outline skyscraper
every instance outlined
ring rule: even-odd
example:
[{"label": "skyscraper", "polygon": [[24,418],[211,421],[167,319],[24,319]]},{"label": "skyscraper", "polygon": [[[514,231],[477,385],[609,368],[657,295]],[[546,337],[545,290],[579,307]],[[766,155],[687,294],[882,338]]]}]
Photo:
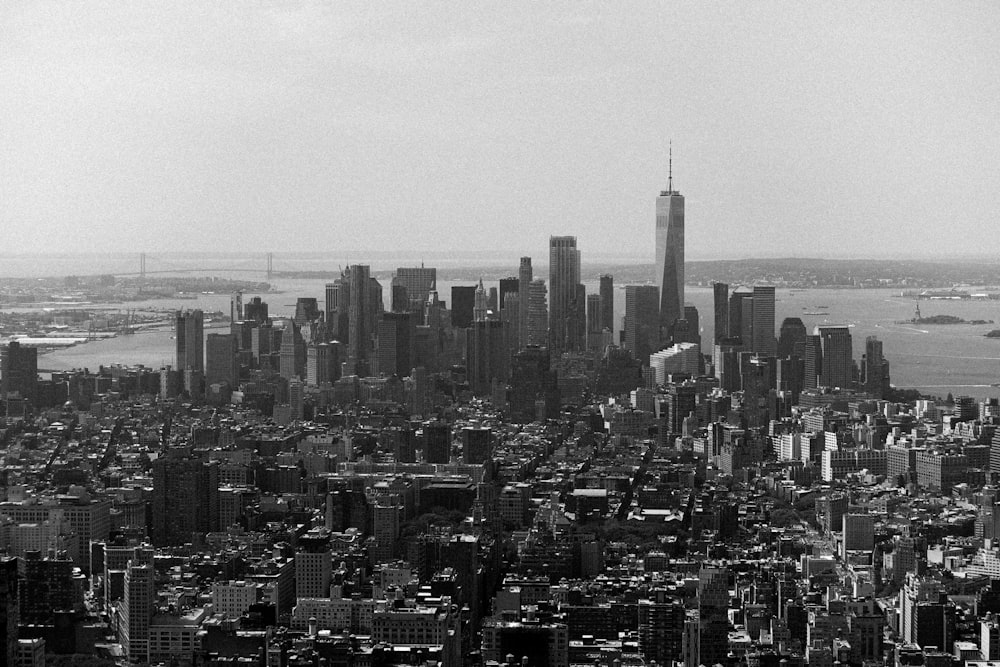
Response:
[{"label": "skyscraper", "polygon": [[753,322],[751,351],[758,355],[769,356],[776,356],[775,321],[775,287],[758,285],[753,287]]},{"label": "skyscraper", "polygon": [[714,306],[714,342],[717,344],[720,340],[729,336],[729,285],[726,283],[717,282],[713,284]]},{"label": "skyscraper", "polygon": [[786,358],[794,355],[804,358],[804,349],[807,336],[807,330],[801,319],[797,317],[785,318],[781,324],[777,346],[777,356],[780,358]]},{"label": "skyscraper", "polygon": [[370,274],[370,267],[366,265],[352,265],[349,269],[349,284],[350,294],[348,306],[348,352],[347,367],[350,375],[367,375],[370,370],[372,339],[376,332],[376,325],[382,311],[381,286]]},{"label": "skyscraper", "polygon": [[833,387],[850,388],[853,374],[853,360],[852,337],[848,326],[821,326],[816,328],[816,333],[821,337],[823,363],[821,377],[822,386]]},{"label": "skyscraper", "polygon": [[37,374],[37,349],[32,347],[23,347],[16,341],[12,341],[6,345],[0,348],[0,399],[6,398],[9,393],[16,393],[32,402],[36,400],[38,383]]},{"label": "skyscraper", "polygon": [[175,318],[176,366],[179,371],[190,370],[204,372],[204,341],[203,326],[204,318],[202,310],[184,311],[177,310]]},{"label": "skyscraper", "polygon": [[607,329],[614,334],[616,328],[614,320],[614,280],[611,274],[600,275],[599,292],[601,305],[602,329]]},{"label": "skyscraper", "polygon": [[682,317],[684,301],[684,197],[672,186],[672,152],[671,154],[667,189],[661,192],[656,201],[656,273],[654,280],[659,287],[660,302],[659,307],[660,324],[665,336],[669,333],[674,321]]},{"label": "skyscraper", "polygon": [[884,398],[889,389],[889,362],[884,359],[882,342],[876,336],[868,336],[866,340],[865,353],[862,365],[862,381],[864,391],[876,398]]},{"label": "skyscraper", "polygon": [[481,278],[476,289],[474,297],[473,318],[474,322],[486,320],[488,310],[487,297]]},{"label": "skyscraper", "polygon": [[420,308],[428,300],[429,294],[436,284],[436,268],[426,268],[422,266],[409,268],[403,267],[397,268],[395,276],[392,280],[392,285],[405,287],[409,303],[411,308]]},{"label": "skyscraper", "polygon": [[[547,346],[548,322],[547,288],[544,280],[539,279],[530,281],[528,289],[528,299],[529,303],[528,310],[527,345]],[[527,346],[522,344],[522,348]]]},{"label": "skyscraper", "polygon": [[218,529],[219,513],[218,476],[218,463],[205,461],[187,456],[182,452],[169,452],[153,462],[152,540],[156,546],[176,546],[192,540],[192,533],[206,533]]},{"label": "skyscraper", "polygon": [[659,349],[659,311],[658,306],[660,301],[657,287],[653,285],[630,285],[625,287],[625,348],[629,350],[635,358],[645,366],[649,364],[649,355]]},{"label": "skyscraper", "polygon": [[521,257],[520,262],[518,278],[519,303],[518,328],[519,326],[518,344],[519,348],[525,347],[529,342],[529,314],[530,302],[529,291],[533,278],[531,259],[530,257]]},{"label": "skyscraper", "polygon": [[579,297],[578,285],[580,284],[580,253],[576,246],[576,236],[551,236],[549,244],[549,313],[550,345],[556,355],[563,351],[579,349],[580,324],[577,320],[576,304]]},{"label": "skyscraper", "polygon": [[467,374],[470,388],[476,395],[484,395],[490,392],[493,380],[506,381],[509,375],[509,358],[504,335],[504,324],[501,320],[481,319],[472,323],[466,339],[466,360]]},{"label": "skyscraper", "polygon": [[451,292],[451,322],[454,327],[463,328],[469,328],[474,319],[476,286],[453,286]]},{"label": "skyscraper", "polygon": [[412,368],[415,331],[414,315],[408,312],[403,313],[385,313],[378,324],[377,337],[376,368],[374,372],[380,375],[406,377]]},{"label": "skyscraper", "polygon": [[502,312],[506,307],[506,298],[507,294],[515,294],[519,293],[520,282],[518,277],[509,277],[500,279],[499,284],[498,302],[499,310]]},{"label": "skyscraper", "polygon": [[589,294],[586,299],[587,305],[587,330],[588,334],[600,333],[603,328],[604,322],[602,307],[602,299],[600,294]]},{"label": "skyscraper", "polygon": [[819,386],[823,372],[823,362],[822,341],[820,336],[815,334],[807,336],[804,345],[804,389],[812,389]]},{"label": "skyscraper", "polygon": [[236,387],[239,374],[239,366],[237,354],[237,344],[236,337],[231,334],[210,333],[207,337],[207,344],[206,383],[211,384],[227,384],[231,389]]}]

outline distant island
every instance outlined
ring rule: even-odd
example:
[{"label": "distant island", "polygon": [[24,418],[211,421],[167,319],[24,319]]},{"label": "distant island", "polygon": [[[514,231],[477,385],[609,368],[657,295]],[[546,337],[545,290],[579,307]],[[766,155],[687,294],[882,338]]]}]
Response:
[{"label": "distant island", "polygon": [[1000,329],[995,329],[983,335],[989,338],[1000,338]]},{"label": "distant island", "polygon": [[[926,317],[916,317],[910,320],[909,323],[920,324],[941,325],[964,324],[974,325],[993,324],[993,320],[965,320],[959,317],[948,315],[934,315]],[[996,335],[1000,338],[1000,332]]]}]

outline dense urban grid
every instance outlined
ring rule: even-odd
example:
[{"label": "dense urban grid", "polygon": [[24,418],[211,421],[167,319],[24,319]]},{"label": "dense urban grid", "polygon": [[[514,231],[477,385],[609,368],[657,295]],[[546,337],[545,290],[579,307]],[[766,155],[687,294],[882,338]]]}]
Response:
[{"label": "dense urban grid", "polygon": [[[893,388],[880,340],[869,336],[856,360],[849,326],[806,327],[798,317],[775,322],[775,285],[714,286],[714,313],[701,313],[685,302],[684,199],[671,182],[655,201],[655,273],[647,283],[624,286],[624,322],[615,322],[616,279],[604,274],[590,295],[581,280],[581,253],[574,236],[551,236],[545,281],[525,256],[507,278],[438,292],[435,267],[399,267],[387,291],[366,265],[351,265],[326,287],[325,300],[298,297],[293,318],[272,318],[264,298],[233,294],[228,329],[207,331],[201,309],[174,315],[175,363],[160,369],[115,365],[39,376],[38,350],[22,340],[3,345],[0,504],[0,640],[6,665],[109,665],[381,667],[407,665],[542,667],[667,665],[749,667],[916,665],[978,667],[1000,664],[1000,493],[992,483],[1000,469],[1000,404],[963,397],[938,401]],[[701,317],[713,317],[713,340],[702,340]]]}]

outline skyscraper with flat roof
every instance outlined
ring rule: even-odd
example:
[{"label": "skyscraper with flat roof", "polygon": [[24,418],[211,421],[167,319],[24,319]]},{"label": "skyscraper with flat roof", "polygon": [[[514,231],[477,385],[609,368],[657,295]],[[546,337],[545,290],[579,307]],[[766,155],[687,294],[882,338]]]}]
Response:
[{"label": "skyscraper with flat roof", "polygon": [[203,311],[199,310],[176,311],[175,319],[176,366],[179,371],[191,370],[204,372],[204,339],[203,326],[204,320]]},{"label": "skyscraper with flat roof", "polygon": [[549,314],[550,346],[557,355],[563,351],[580,349],[581,330],[579,312],[585,307],[583,303],[577,304],[580,297],[580,253],[576,246],[576,236],[551,236],[549,246],[549,301],[550,309]]},{"label": "skyscraper with flat roof", "polygon": [[660,304],[659,309],[660,323],[665,337],[669,332],[675,321],[683,317],[684,295],[684,197],[672,187],[672,155],[671,153],[667,190],[662,190],[656,200],[656,273],[654,280],[659,287]]},{"label": "skyscraper with flat roof", "polygon": [[775,287],[758,285],[753,287],[753,321],[751,351],[758,355],[769,356],[776,356],[775,321]]},{"label": "skyscraper with flat roof", "polygon": [[658,310],[659,300],[657,287],[653,285],[630,285],[625,287],[625,346],[642,365],[648,366],[650,354],[659,349],[659,315]]},{"label": "skyscraper with flat roof", "polygon": [[717,344],[720,340],[729,336],[729,286],[727,283],[718,282],[713,283],[714,313],[714,342]]},{"label": "skyscraper with flat roof", "polygon": [[815,332],[820,336],[822,343],[822,362],[821,385],[831,387],[850,388],[853,374],[853,358],[852,337],[848,326],[818,326]]},{"label": "skyscraper with flat roof", "polygon": [[599,290],[601,309],[601,328],[613,332],[615,331],[614,312],[614,280],[611,274],[600,275]]},{"label": "skyscraper with flat roof", "polygon": [[530,288],[533,278],[532,266],[530,257],[521,257],[520,261],[518,277],[518,285],[519,299],[518,306],[519,310],[518,317],[518,347],[522,348],[529,344],[529,334],[530,322],[529,313],[531,300],[529,293]]}]

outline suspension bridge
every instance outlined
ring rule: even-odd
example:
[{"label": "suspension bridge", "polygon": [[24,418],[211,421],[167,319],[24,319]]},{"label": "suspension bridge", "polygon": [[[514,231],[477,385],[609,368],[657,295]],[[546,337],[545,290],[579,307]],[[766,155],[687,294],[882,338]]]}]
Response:
[{"label": "suspension bridge", "polygon": [[[217,264],[207,265],[197,258],[170,257],[156,256],[146,253],[140,253],[138,271],[117,271],[112,274],[119,277],[138,277],[142,279],[155,275],[174,274],[197,274],[201,275],[222,273],[261,274],[269,281],[276,277],[285,277],[310,274],[324,274],[335,275],[334,271],[329,269],[307,270],[295,270],[275,268],[274,253],[269,252],[260,258],[248,257],[236,259],[225,264]],[[210,262],[216,262],[219,258],[211,258]]]}]

